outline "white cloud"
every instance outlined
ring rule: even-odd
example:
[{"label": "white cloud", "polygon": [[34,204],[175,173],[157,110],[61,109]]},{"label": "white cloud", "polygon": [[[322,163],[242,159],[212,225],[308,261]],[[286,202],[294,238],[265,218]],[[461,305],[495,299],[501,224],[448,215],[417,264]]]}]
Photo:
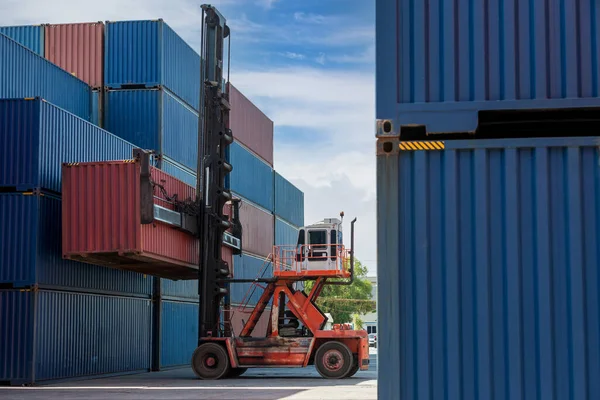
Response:
[{"label": "white cloud", "polygon": [[326,60],[326,55],[324,53],[320,53],[318,57],[317,57],[315,61],[319,64],[324,65]]},{"label": "white cloud", "polygon": [[315,24],[320,24],[325,22],[328,18],[322,15],[314,14],[308,14],[301,12],[298,12],[294,13],[294,19],[299,22]]},{"label": "white cloud", "polygon": [[301,60],[305,59],[305,55],[299,53],[291,52],[286,52],[282,54],[287,58],[295,60]]}]

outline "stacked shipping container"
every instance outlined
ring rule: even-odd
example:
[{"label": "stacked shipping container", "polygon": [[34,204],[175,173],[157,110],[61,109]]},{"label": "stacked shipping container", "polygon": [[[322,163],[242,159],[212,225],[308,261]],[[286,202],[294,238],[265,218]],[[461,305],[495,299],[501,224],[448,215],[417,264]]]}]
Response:
[{"label": "stacked shipping container", "polygon": [[[159,152],[155,166],[195,188],[196,155],[200,58],[163,20],[151,21],[100,22],[13,27],[0,27],[0,83],[0,98],[15,98],[0,106],[0,123],[5,133],[2,144],[0,212],[16,222],[0,226],[0,241],[3,250],[0,262],[1,307],[5,310],[27,306],[31,311],[18,327],[12,323],[21,316],[7,311],[0,321],[0,333],[31,332],[34,325],[43,330],[49,322],[38,312],[43,303],[48,317],[58,312],[58,301],[66,308],[72,301],[86,303],[86,292],[96,305],[94,319],[108,323],[128,314],[147,336],[134,345],[128,343],[115,362],[93,367],[81,357],[76,369],[58,370],[61,350],[60,335],[43,338],[38,335],[23,343],[22,356],[8,357],[0,373],[0,381],[18,383],[85,375],[141,370],[156,368],[188,364],[197,338],[198,281],[174,281],[67,260],[61,258],[61,190],[60,173],[61,163],[129,159],[134,146],[142,146]],[[232,161],[237,174],[230,186],[236,197],[242,199],[242,218],[246,253],[234,261],[229,248],[225,247],[223,256],[241,276],[252,277],[257,275],[274,242],[275,174],[273,170],[273,123],[239,91],[229,85],[232,106],[231,125],[237,142]],[[76,313],[69,321],[57,314],[69,341],[75,341],[74,324],[85,323],[86,317]],[[35,361],[33,348],[50,345],[42,361]],[[147,301],[147,313],[134,309],[140,305],[124,299]],[[36,233],[28,236],[18,235],[19,226]],[[186,340],[174,339],[170,333],[186,332]],[[18,136],[31,139],[30,143],[10,139]],[[152,314],[162,322],[152,328]],[[17,296],[13,287],[31,294]],[[123,299],[118,312],[113,312],[119,299]],[[34,370],[22,365],[38,362]],[[150,348],[139,344],[147,344],[157,351],[150,357]],[[124,141],[101,130],[100,125]],[[18,100],[25,97],[41,97],[35,100]],[[90,330],[97,331],[101,328],[90,325]],[[86,123],[68,111],[94,124]]]},{"label": "stacked shipping container", "polygon": [[[600,120],[599,35],[600,18],[596,1],[550,2],[539,0],[488,3],[447,0],[410,5],[402,0],[377,1],[377,134],[378,308],[379,321],[378,396],[382,398],[438,399],[515,398],[600,399],[600,307],[600,211],[600,138],[595,123]],[[565,115],[565,128],[562,132],[554,126]],[[567,111],[586,106],[572,119]],[[423,135],[424,131],[448,135]]]}]

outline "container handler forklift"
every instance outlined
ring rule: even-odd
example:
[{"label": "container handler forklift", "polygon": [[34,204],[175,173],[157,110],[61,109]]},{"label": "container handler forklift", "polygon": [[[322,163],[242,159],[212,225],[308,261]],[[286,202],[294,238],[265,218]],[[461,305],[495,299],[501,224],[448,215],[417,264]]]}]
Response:
[{"label": "container handler forklift", "polygon": [[[218,379],[239,376],[251,367],[305,367],[313,364],[323,377],[333,379],[345,378],[369,367],[368,334],[363,330],[351,330],[347,325],[335,325],[333,330],[324,330],[327,318],[315,303],[325,285],[351,285],[354,277],[354,219],[351,224],[351,249],[345,249],[342,238],[342,220],[333,218],[302,228],[296,245],[274,247],[267,264],[272,264],[273,276],[268,278],[244,279],[230,278],[230,267],[221,257],[221,247],[226,231],[230,230],[239,244],[233,254],[240,254],[242,247],[238,203],[225,187],[225,176],[234,169],[226,160],[226,149],[233,141],[233,134],[228,125],[230,107],[223,77],[224,41],[231,36],[224,17],[212,5],[202,5],[202,57],[204,64],[201,73],[201,94],[202,116],[199,120],[198,154],[197,203],[200,207],[197,219],[197,232],[201,241],[198,273],[200,302],[198,346],[192,356],[191,362],[194,373],[201,379]],[[264,285],[261,297],[239,335],[235,337],[227,323],[221,324],[221,311],[229,308],[226,304],[229,284],[250,283]],[[272,298],[272,304],[266,337],[252,337],[253,330]],[[314,284],[309,294],[295,288],[297,282],[313,280]],[[233,219],[229,220],[222,211],[228,201],[233,203]]]}]

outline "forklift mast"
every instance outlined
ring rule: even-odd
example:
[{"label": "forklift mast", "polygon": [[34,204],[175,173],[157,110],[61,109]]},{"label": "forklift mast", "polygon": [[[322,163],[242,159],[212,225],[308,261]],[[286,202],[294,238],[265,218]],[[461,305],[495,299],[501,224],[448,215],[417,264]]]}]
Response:
[{"label": "forklift mast", "polygon": [[[232,166],[226,162],[226,149],[233,141],[233,135],[228,126],[230,107],[223,77],[224,41],[229,35],[229,29],[224,18],[212,5],[202,5],[202,15],[201,68],[200,75],[201,89],[200,98],[201,110],[198,129],[198,149],[197,198],[201,211],[198,218],[198,232],[200,240],[198,279],[198,288],[200,300],[199,311],[199,344],[202,337],[217,337],[221,334],[220,323],[220,308],[222,299],[228,294],[225,279],[229,276],[231,267],[222,259],[221,248],[225,231],[231,228],[231,234],[241,240],[241,225],[239,221],[239,203],[233,200],[230,191],[225,188],[225,176],[232,171]],[[232,223],[222,212],[227,201],[232,201],[234,207]],[[233,254],[240,254],[241,246]]]}]

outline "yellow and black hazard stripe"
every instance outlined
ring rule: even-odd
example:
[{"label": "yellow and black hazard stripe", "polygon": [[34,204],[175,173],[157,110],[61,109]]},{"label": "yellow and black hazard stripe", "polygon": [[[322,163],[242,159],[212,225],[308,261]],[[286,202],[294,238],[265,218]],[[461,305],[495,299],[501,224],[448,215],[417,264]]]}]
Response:
[{"label": "yellow and black hazard stripe", "polygon": [[414,151],[423,150],[427,151],[438,150],[444,150],[445,146],[444,141],[412,141],[408,142],[400,142],[399,146],[400,150],[407,151]]}]

